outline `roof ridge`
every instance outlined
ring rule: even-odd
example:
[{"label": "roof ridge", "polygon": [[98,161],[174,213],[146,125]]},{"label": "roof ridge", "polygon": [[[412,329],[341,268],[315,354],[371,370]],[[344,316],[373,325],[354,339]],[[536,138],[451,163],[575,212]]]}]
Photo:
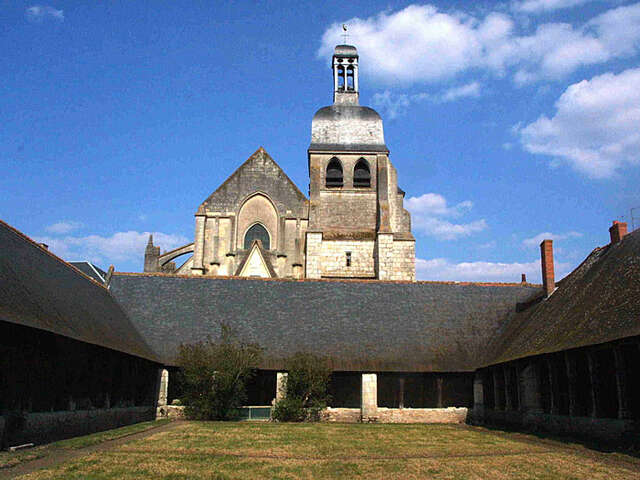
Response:
[{"label": "roof ridge", "polygon": [[89,280],[96,285],[108,291],[108,288],[104,285],[86,274],[79,269],[42,246],[39,242],[37,242],[19,230],[0,219],[0,224],[5,227],[11,232],[39,249],[40,251],[45,253],[57,261]]},{"label": "roof ridge", "polygon": [[286,278],[240,277],[242,276],[215,276],[207,275],[197,276],[185,274],[179,274],[155,272],[114,272],[114,276],[134,276],[169,277],[195,279],[220,280],[244,280],[265,281],[288,282],[324,282],[365,283],[380,284],[384,283],[393,284],[438,284],[447,285],[501,287],[522,287],[541,288],[542,284],[507,282],[479,282],[457,281],[428,281],[390,280],[368,279],[340,278],[328,278],[314,279],[306,278],[302,279]]}]

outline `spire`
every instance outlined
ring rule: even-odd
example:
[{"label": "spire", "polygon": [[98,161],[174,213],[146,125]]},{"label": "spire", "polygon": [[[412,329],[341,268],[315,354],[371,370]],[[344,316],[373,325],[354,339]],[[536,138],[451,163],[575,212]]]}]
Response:
[{"label": "spire", "polygon": [[358,61],[359,57],[355,46],[343,44],[335,47],[332,63],[333,76],[334,80],[334,104],[359,105],[358,65]]}]

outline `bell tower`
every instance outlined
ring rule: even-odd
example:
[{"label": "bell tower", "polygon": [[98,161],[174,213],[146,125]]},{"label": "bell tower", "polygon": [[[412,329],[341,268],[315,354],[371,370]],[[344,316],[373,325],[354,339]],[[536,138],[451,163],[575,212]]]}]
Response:
[{"label": "bell tower", "polygon": [[359,104],[358,53],[355,46],[342,44],[335,47],[331,65],[333,76],[333,104],[319,109],[313,117],[311,128],[311,142],[308,150],[309,172],[309,224],[306,234],[306,260],[305,277],[310,278],[364,278],[388,280],[415,280],[415,240],[411,234],[410,215],[403,206],[404,192],[398,188],[396,171],[389,159],[389,151],[385,143],[382,119],[375,110]]},{"label": "bell tower", "polygon": [[359,56],[355,47],[350,45],[337,45],[334,51],[332,62],[334,85],[334,104],[353,105],[359,105],[358,61]]}]

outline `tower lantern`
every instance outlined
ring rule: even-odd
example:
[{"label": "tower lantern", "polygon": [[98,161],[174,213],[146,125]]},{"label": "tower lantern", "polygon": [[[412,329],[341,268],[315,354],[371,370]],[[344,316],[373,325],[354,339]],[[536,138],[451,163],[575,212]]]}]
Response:
[{"label": "tower lantern", "polygon": [[354,46],[342,44],[335,47],[332,64],[334,83],[334,104],[359,105],[358,65],[358,55],[357,50]]}]

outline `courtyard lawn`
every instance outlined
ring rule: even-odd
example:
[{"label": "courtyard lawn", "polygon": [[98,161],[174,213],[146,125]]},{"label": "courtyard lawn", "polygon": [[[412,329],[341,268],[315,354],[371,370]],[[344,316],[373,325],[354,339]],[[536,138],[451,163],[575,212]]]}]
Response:
[{"label": "courtyard lawn", "polygon": [[306,424],[185,422],[171,429],[84,456],[45,470],[37,471],[20,478],[29,479],[243,479],[323,479],[381,478],[388,479],[567,479],[640,479],[640,459],[617,453],[602,453],[579,445],[541,439],[528,435],[488,430],[474,427],[446,425]]}]

